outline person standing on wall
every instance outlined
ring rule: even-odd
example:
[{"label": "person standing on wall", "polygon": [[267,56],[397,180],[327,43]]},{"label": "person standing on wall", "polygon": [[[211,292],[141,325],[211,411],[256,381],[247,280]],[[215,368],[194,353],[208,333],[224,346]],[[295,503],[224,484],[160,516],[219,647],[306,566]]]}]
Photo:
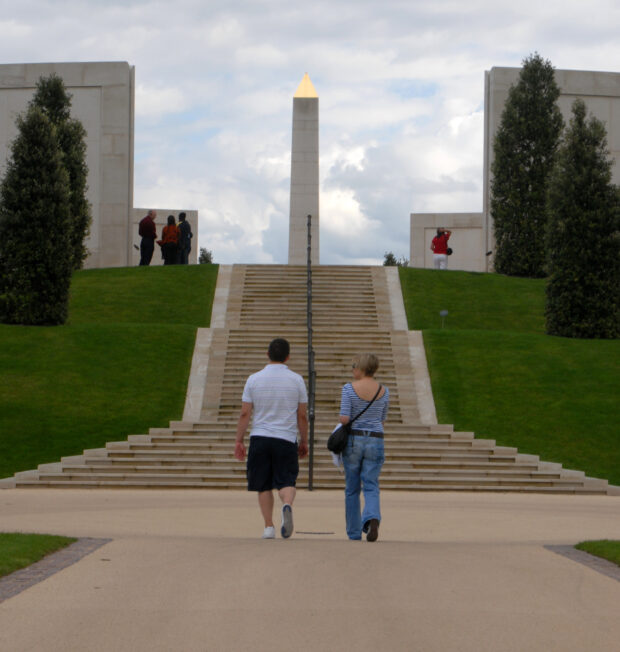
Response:
[{"label": "person standing on wall", "polygon": [[[274,497],[273,489],[277,490],[282,503],[281,514],[281,537],[288,538],[293,532],[293,519],[292,506],[296,493],[296,482],[299,470],[299,460],[308,454],[308,440],[307,393],[303,378],[285,365],[289,358],[290,348],[288,341],[282,338],[275,338],[269,345],[267,354],[269,362],[262,370],[249,376],[244,387],[241,412],[237,427],[234,455],[240,462],[246,459],[246,450],[243,440],[253,412],[247,467],[248,491],[258,492],[258,504],[265,523],[262,539],[275,539],[275,530],[273,520]],[[297,444],[297,432],[301,440]]]},{"label": "person standing on wall", "polygon": [[141,236],[140,253],[141,254],[139,266],[149,266],[151,262],[154,250],[154,243],[157,237],[155,221],[157,214],[155,210],[149,210],[148,214],[139,222],[139,235]]},{"label": "person standing on wall", "polygon": [[433,253],[433,260],[435,269],[443,270],[447,269],[448,253],[448,241],[451,235],[451,231],[447,230],[443,227],[438,227],[436,236],[432,240],[430,248]]},{"label": "person standing on wall", "polygon": [[178,219],[178,244],[177,263],[187,265],[188,263],[188,257],[191,250],[191,240],[193,236],[189,222],[186,221],[186,212],[180,212]]}]

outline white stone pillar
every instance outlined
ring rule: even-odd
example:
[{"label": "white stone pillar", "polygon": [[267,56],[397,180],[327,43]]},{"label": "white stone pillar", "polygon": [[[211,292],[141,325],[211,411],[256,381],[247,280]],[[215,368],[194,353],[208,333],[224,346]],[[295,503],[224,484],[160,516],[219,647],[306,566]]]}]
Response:
[{"label": "white stone pillar", "polygon": [[319,102],[318,95],[306,72],[293,98],[293,112],[291,166],[290,210],[289,231],[289,252],[288,263],[294,265],[307,264],[307,216],[312,214],[312,255],[311,260],[312,264],[319,264],[319,153],[318,118]]}]

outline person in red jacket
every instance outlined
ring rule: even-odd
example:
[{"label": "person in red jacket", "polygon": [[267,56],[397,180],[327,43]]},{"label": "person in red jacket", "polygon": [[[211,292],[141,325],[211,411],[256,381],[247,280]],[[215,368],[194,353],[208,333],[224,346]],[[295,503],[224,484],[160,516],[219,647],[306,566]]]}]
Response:
[{"label": "person in red jacket", "polygon": [[142,238],[140,246],[140,252],[141,256],[139,266],[149,266],[152,259],[154,248],[154,243],[157,237],[155,222],[155,219],[157,214],[155,210],[149,210],[148,214],[139,222],[139,234]]},{"label": "person in red jacket", "polygon": [[440,226],[437,230],[437,235],[433,238],[430,249],[433,253],[434,269],[447,269],[447,264],[448,256],[447,252],[448,248],[448,241],[451,235],[451,231],[447,230]]},{"label": "person in red jacket", "polygon": [[178,228],[176,225],[174,215],[169,215],[167,219],[167,225],[163,228],[162,235],[162,240],[157,242],[162,246],[162,255],[164,259],[164,265],[169,265],[176,264],[177,260],[178,234]]}]

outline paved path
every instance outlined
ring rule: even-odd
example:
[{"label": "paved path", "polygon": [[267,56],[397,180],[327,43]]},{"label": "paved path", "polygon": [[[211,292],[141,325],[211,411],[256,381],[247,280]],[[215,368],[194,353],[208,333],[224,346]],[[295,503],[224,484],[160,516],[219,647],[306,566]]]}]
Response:
[{"label": "paved path", "polygon": [[570,545],[584,539],[620,538],[620,497],[414,493],[383,493],[383,520],[378,544],[348,542],[344,536],[341,492],[299,492],[295,507],[295,534],[290,540],[260,541],[262,526],[253,495],[242,492],[186,491],[98,491],[9,490],[0,492],[0,531],[41,532],[113,540],[75,563],[0,604],[0,650],[85,651],[342,650],[497,651],[620,651],[620,581],[544,548],[548,545]]}]

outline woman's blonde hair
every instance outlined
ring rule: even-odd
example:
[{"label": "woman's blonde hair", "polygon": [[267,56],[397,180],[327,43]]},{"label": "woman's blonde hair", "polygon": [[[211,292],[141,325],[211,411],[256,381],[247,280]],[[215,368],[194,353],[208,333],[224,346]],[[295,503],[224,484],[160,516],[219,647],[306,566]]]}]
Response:
[{"label": "woman's blonde hair", "polygon": [[379,360],[377,356],[371,353],[362,353],[364,354],[359,354],[354,357],[353,362],[354,367],[359,369],[365,376],[373,376],[379,367]]}]

